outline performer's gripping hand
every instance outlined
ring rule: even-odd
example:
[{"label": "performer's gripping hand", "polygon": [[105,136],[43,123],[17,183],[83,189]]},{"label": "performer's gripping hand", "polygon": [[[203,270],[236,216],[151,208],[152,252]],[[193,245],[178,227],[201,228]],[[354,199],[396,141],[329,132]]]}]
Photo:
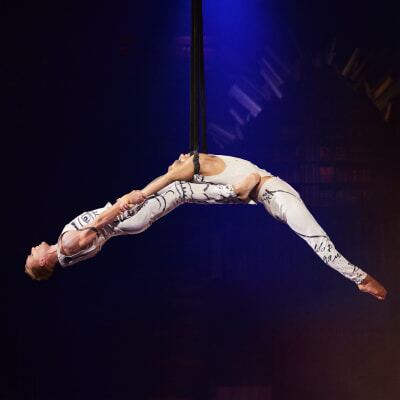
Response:
[{"label": "performer's gripping hand", "polygon": [[143,203],[146,199],[146,198],[141,191],[133,191],[130,193],[125,195],[118,199],[117,198],[117,202],[120,208],[121,212],[129,210],[133,205]]}]

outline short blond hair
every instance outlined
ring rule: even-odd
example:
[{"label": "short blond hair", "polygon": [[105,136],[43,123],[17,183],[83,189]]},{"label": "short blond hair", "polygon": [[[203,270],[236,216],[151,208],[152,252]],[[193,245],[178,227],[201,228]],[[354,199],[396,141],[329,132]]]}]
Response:
[{"label": "short blond hair", "polygon": [[39,281],[44,280],[48,280],[52,275],[54,271],[54,266],[50,267],[46,266],[41,266],[34,268],[29,268],[26,263],[25,266],[25,272],[31,279]]}]

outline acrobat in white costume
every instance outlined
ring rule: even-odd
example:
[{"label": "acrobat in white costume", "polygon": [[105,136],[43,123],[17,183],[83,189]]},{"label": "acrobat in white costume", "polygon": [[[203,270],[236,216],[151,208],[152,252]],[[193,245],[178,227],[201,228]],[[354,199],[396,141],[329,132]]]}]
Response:
[{"label": "acrobat in white costume", "polygon": [[165,188],[155,195],[149,197],[144,203],[134,206],[129,210],[123,213],[111,224],[107,225],[96,232],[96,239],[91,243],[89,247],[71,255],[64,255],[62,249],[62,239],[64,234],[69,231],[92,229],[87,227],[99,215],[111,205],[109,202],[105,207],[82,213],[65,226],[58,240],[57,251],[57,256],[59,264],[63,267],[70,266],[84,260],[94,257],[109,239],[116,236],[139,234],[151,226],[153,222],[166,215],[180,205],[185,203],[210,204],[234,204],[243,203],[237,196],[232,185],[228,185],[211,184],[205,183],[201,184],[178,181],[169,185]]}]

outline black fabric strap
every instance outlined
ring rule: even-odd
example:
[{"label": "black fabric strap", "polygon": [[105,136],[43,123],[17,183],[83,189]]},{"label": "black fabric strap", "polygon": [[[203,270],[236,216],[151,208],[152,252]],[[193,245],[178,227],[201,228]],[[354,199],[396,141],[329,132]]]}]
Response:
[{"label": "black fabric strap", "polygon": [[[192,0],[192,26],[191,49],[191,73],[190,96],[190,151],[196,151],[207,152],[206,139],[206,112],[205,89],[204,66],[203,21],[202,0]],[[200,147],[199,129],[202,131],[202,142]]]},{"label": "black fabric strap", "polygon": [[202,135],[201,146],[200,151],[207,154],[206,129],[206,109],[205,86],[204,58],[204,43],[203,22],[203,18],[202,1],[199,1],[198,11],[199,15],[199,39],[198,37],[199,45],[199,87],[200,109],[201,127]]},{"label": "black fabric strap", "polygon": [[198,150],[199,143],[198,138],[198,124],[199,117],[198,96],[198,76],[199,72],[198,67],[198,46],[199,26],[197,4],[198,6],[198,0],[192,0],[192,13],[191,20],[192,25],[191,36],[191,66],[190,89],[190,151]]},{"label": "black fabric strap", "polygon": [[196,150],[194,153],[193,151],[193,158],[194,170],[194,174],[197,175],[200,173],[200,167],[199,154]]}]

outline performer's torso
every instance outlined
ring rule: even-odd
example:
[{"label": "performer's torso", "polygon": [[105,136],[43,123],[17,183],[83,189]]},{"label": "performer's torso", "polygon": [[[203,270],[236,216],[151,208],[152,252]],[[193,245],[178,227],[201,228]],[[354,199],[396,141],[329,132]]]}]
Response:
[{"label": "performer's torso", "polygon": [[[252,173],[258,173],[261,177],[268,176],[274,176],[266,170],[260,168],[249,161],[239,158],[230,156],[218,155],[214,156],[208,155],[204,158],[205,164],[202,169],[202,157],[200,160],[200,167],[201,174],[195,175],[194,180],[196,182],[207,182],[219,184],[228,184],[235,185]],[[213,158],[215,158],[216,163],[216,167],[213,166]],[[213,173],[213,171],[218,171],[217,173]]]},{"label": "performer's torso", "polygon": [[112,225],[107,225],[101,229],[99,231],[94,241],[86,248],[73,255],[65,255],[62,251],[62,238],[64,234],[69,231],[75,231],[83,229],[105,210],[112,205],[108,202],[105,207],[82,213],[64,227],[58,241],[58,245],[57,252],[58,260],[61,266],[66,267],[95,256],[101,249],[104,244],[108,239],[116,234]]}]

